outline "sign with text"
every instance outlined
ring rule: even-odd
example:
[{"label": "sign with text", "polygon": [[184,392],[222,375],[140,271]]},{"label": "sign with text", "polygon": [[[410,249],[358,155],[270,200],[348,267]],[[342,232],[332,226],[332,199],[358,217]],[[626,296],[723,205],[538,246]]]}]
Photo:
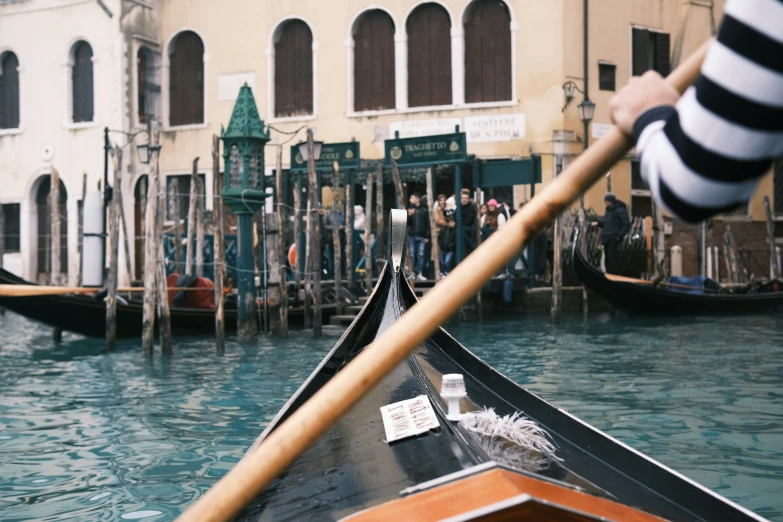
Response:
[{"label": "sign with text", "polygon": [[[343,143],[325,143],[322,148],[320,157],[316,164],[316,171],[331,171],[333,163],[336,160],[341,169],[354,169],[359,167],[360,151],[359,142],[345,142]],[[297,145],[291,147],[290,171],[297,172],[307,171],[307,162],[302,158]]]},{"label": "sign with text", "polygon": [[458,125],[461,125],[461,118],[447,118],[424,120],[408,120],[389,123],[389,136],[396,137],[396,132],[399,132],[399,138],[404,138],[421,137],[444,134],[453,133]]},{"label": "sign with text", "polygon": [[525,137],[525,115],[521,113],[515,114],[502,114],[465,117],[465,131],[468,143],[478,143],[499,142],[523,140]]},{"label": "sign with text", "polygon": [[612,125],[607,123],[602,123],[594,122],[591,124],[592,138],[597,139],[604,137],[608,134],[612,127]]},{"label": "sign with text", "polygon": [[462,133],[457,133],[402,139],[393,139],[385,140],[385,162],[387,166],[391,165],[391,159],[395,160],[399,166],[421,166],[437,164],[456,163],[464,162],[467,158],[466,145],[466,134]]}]

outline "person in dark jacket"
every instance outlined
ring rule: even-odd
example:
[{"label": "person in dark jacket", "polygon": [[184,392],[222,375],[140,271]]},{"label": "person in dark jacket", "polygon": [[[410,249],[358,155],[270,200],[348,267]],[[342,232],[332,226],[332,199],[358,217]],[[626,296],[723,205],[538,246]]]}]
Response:
[{"label": "person in dark jacket", "polygon": [[415,277],[420,281],[426,281],[426,278],[422,275],[425,259],[425,245],[429,241],[430,231],[430,226],[428,210],[425,206],[421,205],[421,196],[417,193],[413,193],[410,197],[408,211],[408,239],[409,253]]},{"label": "person in dark jacket", "polygon": [[601,222],[592,222],[593,226],[598,226],[602,227],[602,243],[604,251],[606,273],[616,273],[617,264],[617,252],[619,244],[622,238],[630,231],[631,225],[629,218],[627,206],[624,202],[617,200],[616,196],[612,193],[606,193],[604,200],[606,207],[605,216]]}]

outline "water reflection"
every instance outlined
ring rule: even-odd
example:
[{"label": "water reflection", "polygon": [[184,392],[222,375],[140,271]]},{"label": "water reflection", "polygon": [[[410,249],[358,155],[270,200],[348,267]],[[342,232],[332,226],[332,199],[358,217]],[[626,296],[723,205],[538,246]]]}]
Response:
[{"label": "water reflection", "polygon": [[[49,330],[10,313],[0,319],[0,505],[1,520],[52,520],[70,517],[79,520],[118,520],[123,515],[143,514],[152,521],[172,519],[236,463],[253,440],[336,341],[336,336],[317,340],[302,332],[285,341],[262,339],[257,347],[228,342],[225,356],[217,358],[211,339],[179,339],[172,359],[142,360],[138,340],[120,340],[116,352],[105,355],[102,341],[66,334],[61,345],[53,345]],[[497,369],[547,399],[712,489],[774,520],[783,520],[783,342],[783,318],[761,316],[736,319],[681,319],[649,320],[592,316],[587,324],[579,317],[554,325],[540,318],[449,327],[452,334]]]}]

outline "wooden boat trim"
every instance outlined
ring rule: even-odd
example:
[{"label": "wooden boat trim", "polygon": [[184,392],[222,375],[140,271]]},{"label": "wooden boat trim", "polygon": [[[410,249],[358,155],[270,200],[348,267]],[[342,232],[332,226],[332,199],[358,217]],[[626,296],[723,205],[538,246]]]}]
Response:
[{"label": "wooden boat trim", "polygon": [[504,469],[493,469],[399,499],[387,502],[345,518],[345,522],[378,522],[390,520],[403,520],[413,522],[432,522],[444,520],[470,520],[476,515],[496,511],[501,503],[516,499],[517,504],[521,498],[543,502],[570,512],[605,520],[621,522],[661,522],[663,519],[622,504],[548,482],[521,475]]}]

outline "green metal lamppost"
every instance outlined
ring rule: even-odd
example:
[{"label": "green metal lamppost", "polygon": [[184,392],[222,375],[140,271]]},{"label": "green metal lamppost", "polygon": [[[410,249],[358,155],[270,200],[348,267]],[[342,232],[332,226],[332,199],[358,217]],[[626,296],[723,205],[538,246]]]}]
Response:
[{"label": "green metal lamppost", "polygon": [[267,196],[264,185],[264,147],[270,139],[269,132],[260,118],[251,88],[246,84],[241,87],[227,130],[221,129],[221,138],[224,144],[224,188],[221,194],[224,200],[238,217],[238,335],[241,340],[250,340],[256,335],[256,326],[253,320],[255,309],[253,241],[252,234],[254,214],[261,209]]}]

